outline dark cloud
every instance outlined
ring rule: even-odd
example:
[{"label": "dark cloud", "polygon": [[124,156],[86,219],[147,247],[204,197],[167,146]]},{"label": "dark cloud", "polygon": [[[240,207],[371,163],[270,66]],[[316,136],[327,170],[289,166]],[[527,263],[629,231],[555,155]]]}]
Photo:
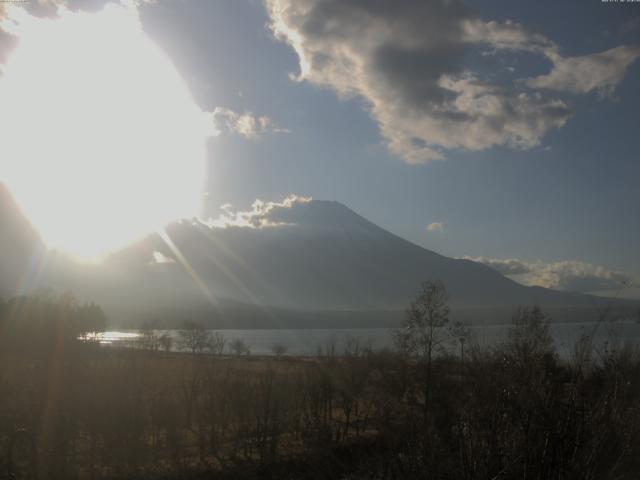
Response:
[{"label": "dark cloud", "polygon": [[442,51],[434,50],[427,51],[417,48],[405,48],[394,45],[384,45],[377,49],[372,58],[373,73],[379,75],[381,81],[390,89],[396,90],[407,105],[418,110],[435,110],[436,114],[438,106],[454,101],[456,97],[455,93],[439,85],[438,81],[443,74],[459,74],[463,50],[460,44],[446,46]]},{"label": "dark cloud", "polygon": [[[553,41],[514,22],[485,21],[474,16],[460,0],[403,0],[399,1],[357,0],[266,0],[275,35],[292,46],[300,57],[299,79],[333,89],[341,97],[360,96],[366,100],[368,107],[391,151],[412,163],[444,158],[444,151],[452,149],[479,150],[501,145],[517,148],[529,148],[539,145],[542,137],[551,129],[562,127],[570,116],[569,106],[562,99],[550,97],[537,89],[585,93],[592,90],[611,91],[621,80],[628,65],[636,59],[635,50],[610,51],[581,57],[563,58]],[[531,79],[517,77],[508,83],[496,84],[483,72],[472,70],[469,58],[474,46],[480,46],[485,54],[496,55],[513,52],[529,52],[545,57],[552,65],[551,73]],[[581,76],[575,87],[570,87],[568,81],[575,77],[568,72],[575,70]],[[590,80],[582,73],[591,69],[597,66]]]}]

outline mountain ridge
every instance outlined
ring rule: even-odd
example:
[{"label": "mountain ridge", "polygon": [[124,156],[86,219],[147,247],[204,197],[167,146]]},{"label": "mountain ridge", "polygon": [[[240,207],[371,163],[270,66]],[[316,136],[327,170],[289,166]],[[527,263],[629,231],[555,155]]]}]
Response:
[{"label": "mountain ridge", "polygon": [[[406,305],[422,280],[441,279],[450,291],[452,303],[477,306],[522,304],[534,302],[572,305],[589,303],[591,296],[523,286],[487,266],[469,260],[449,258],[410,242],[380,227],[335,201],[313,200],[273,209],[267,217],[274,226],[216,228],[197,221],[175,223],[167,227],[167,235],[200,277],[207,280],[227,297],[239,299],[221,279],[233,272],[232,283],[240,283],[263,303],[280,307],[349,309],[356,308],[397,308]],[[176,256],[157,235],[140,243],[133,250],[149,259],[152,251],[158,251],[168,258]],[[266,293],[259,279],[267,279],[285,293],[284,297],[275,292]]]},{"label": "mountain ridge", "polygon": [[[42,261],[40,276],[32,286],[71,289],[81,298],[98,302],[119,323],[153,319],[183,321],[188,317],[223,325],[278,325],[278,318],[288,325],[303,324],[309,326],[323,318],[339,322],[351,315],[352,321],[360,325],[384,323],[384,317],[395,323],[424,280],[441,280],[449,290],[453,311],[487,311],[492,308],[507,312],[519,305],[536,303],[547,307],[585,309],[593,306],[595,297],[520,285],[487,266],[469,260],[449,258],[415,244],[380,227],[337,201],[299,199],[294,201],[268,204],[244,216],[242,226],[227,225],[224,229],[196,219],[175,221],[167,226],[163,235],[154,233],[112,254],[100,265],[80,265],[61,255],[50,252],[46,261]],[[0,220],[16,224],[12,231],[23,232],[24,238],[16,242],[6,229],[0,241],[13,246],[16,253],[9,260],[5,254],[0,265],[1,278],[13,281],[1,283],[6,297],[7,286],[16,285],[15,277],[29,268],[35,255],[42,255],[44,245],[8,193],[0,191]],[[617,305],[636,304],[616,300]]]}]

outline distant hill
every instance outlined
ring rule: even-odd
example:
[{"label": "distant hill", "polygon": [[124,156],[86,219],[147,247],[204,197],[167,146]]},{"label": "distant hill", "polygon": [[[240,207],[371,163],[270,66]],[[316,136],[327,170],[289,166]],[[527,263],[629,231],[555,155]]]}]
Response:
[{"label": "distant hill", "polygon": [[[379,227],[336,201],[305,201],[269,205],[243,218],[243,226],[215,227],[195,219],[178,221],[166,227],[166,235],[154,234],[112,255],[100,266],[77,265],[60,255],[51,254],[39,282],[58,289],[71,288],[78,296],[99,302],[110,317],[120,323],[156,319],[168,325],[190,319],[226,327],[292,326],[381,325],[397,322],[423,280],[441,279],[449,291],[454,313],[466,320],[482,317],[484,321],[505,321],[514,306],[535,303],[559,313],[560,319],[569,319],[569,312],[594,312],[593,304],[605,301],[591,296],[520,285],[487,266],[467,260],[449,258],[411,243]],[[12,226],[0,239],[3,250],[14,252],[3,258],[0,271],[10,287],[32,260],[34,252],[41,252],[44,247],[6,192],[0,198],[2,219]],[[638,303],[615,301],[616,306],[633,307]]]}]

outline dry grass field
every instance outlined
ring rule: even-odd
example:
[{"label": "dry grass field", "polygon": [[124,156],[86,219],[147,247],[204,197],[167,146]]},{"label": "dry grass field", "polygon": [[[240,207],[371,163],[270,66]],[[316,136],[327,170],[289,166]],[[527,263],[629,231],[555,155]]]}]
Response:
[{"label": "dry grass field", "polygon": [[581,338],[569,359],[563,360],[555,352],[546,317],[537,309],[521,309],[505,342],[486,349],[462,341],[464,329],[452,330],[462,347],[456,355],[438,352],[442,330],[408,323],[399,334],[396,351],[373,351],[354,340],[340,353],[329,347],[317,357],[264,356],[178,353],[138,348],[113,348],[77,340],[71,309],[63,306],[49,311],[52,328],[23,331],[5,322],[0,351],[0,478],[42,479],[189,478],[342,478],[411,479],[415,478],[468,479],[508,478],[549,479],[635,479],[640,468],[640,352],[636,345],[596,344],[588,337]]}]

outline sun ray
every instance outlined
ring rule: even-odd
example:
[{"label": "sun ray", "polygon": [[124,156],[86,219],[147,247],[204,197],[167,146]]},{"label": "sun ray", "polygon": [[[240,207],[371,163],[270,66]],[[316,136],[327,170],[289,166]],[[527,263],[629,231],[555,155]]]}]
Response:
[{"label": "sun ray", "polygon": [[157,232],[160,237],[165,243],[181,266],[184,268],[196,284],[202,291],[209,302],[220,311],[218,299],[213,294],[207,285],[178,248],[170,237],[165,228],[157,230]]},{"label": "sun ray", "polygon": [[179,218],[189,218],[200,213],[205,175],[204,166],[206,139],[212,130],[211,117],[196,106],[189,90],[169,59],[145,34],[140,24],[135,7],[109,3],[98,13],[71,12],[60,6],[57,18],[36,18],[23,11],[14,15],[11,32],[19,37],[18,45],[11,54],[0,78],[0,129],[3,133],[3,154],[0,160],[1,178],[48,245],[86,259],[99,258]]}]

